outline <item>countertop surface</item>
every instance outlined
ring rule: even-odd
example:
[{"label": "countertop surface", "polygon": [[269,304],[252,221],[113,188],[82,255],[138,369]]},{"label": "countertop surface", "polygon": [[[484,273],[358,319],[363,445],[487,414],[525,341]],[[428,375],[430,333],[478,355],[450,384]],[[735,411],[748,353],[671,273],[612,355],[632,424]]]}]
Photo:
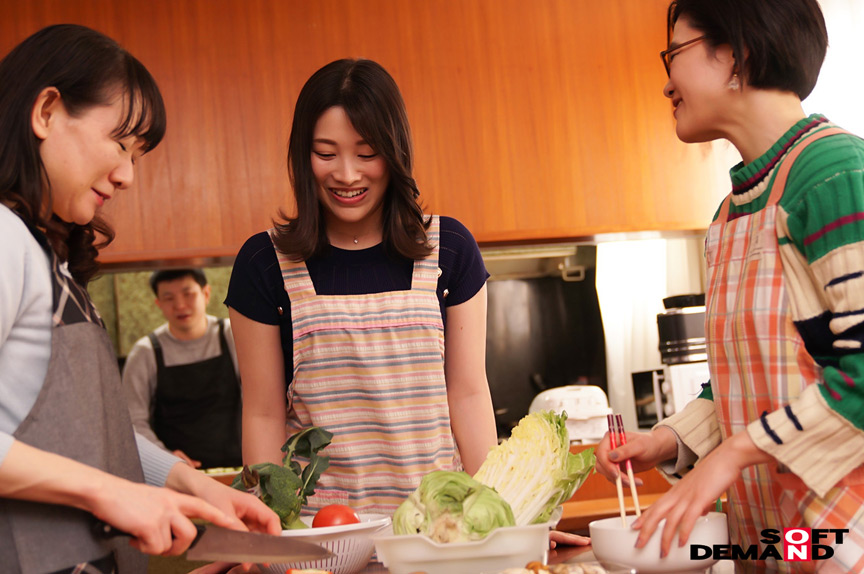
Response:
[{"label": "countertop surface", "polygon": [[[639,574],[626,568],[603,567],[597,560],[590,546],[585,547],[563,547],[549,552],[548,564],[579,564],[592,565],[600,568],[607,574]],[[705,570],[705,574],[734,574],[734,563],[729,560],[721,560],[711,568]],[[358,574],[389,574],[389,570],[378,562],[371,562]],[[496,574],[493,572],[478,572],[478,574]]]},{"label": "countertop surface", "polygon": [[[565,546],[549,552],[548,564],[588,564],[604,568],[597,560],[590,546],[580,547],[571,547]],[[196,563],[188,562],[180,558],[152,557],[150,563],[149,574],[186,574],[194,568],[206,564],[201,562]],[[734,566],[732,561],[722,560],[711,568],[705,570],[706,574],[734,574]],[[381,564],[373,561],[368,564],[359,574],[389,574],[389,570]],[[605,574],[634,574],[628,569],[603,568]],[[495,574],[495,572],[481,572],[476,574]]]}]

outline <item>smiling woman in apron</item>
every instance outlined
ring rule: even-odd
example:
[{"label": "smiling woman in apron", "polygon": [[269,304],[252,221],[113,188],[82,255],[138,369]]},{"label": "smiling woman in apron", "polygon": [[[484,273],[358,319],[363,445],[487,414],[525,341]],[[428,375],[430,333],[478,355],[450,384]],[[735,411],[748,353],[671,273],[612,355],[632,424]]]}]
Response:
[{"label": "smiling woman in apron", "polygon": [[[677,0],[669,7],[670,48],[662,54],[669,78],[663,93],[672,100],[680,140],[699,143],[724,137],[736,146],[744,161],[731,169],[733,187],[709,228],[705,247],[707,263],[706,334],[711,380],[697,400],[647,434],[637,434],[618,450],[598,449],[598,469],[610,478],[616,476],[612,463],[629,458],[641,469],[656,465],[680,481],[633,525],[642,530],[637,545],[643,545],[665,517],[662,538],[664,552],[673,542],[684,545],[697,517],[725,492],[728,496],[731,543],[746,549],[755,544],[759,558],[736,560],[737,572],[864,572],[864,243],[864,142],[817,115],[805,116],[800,102],[813,90],[826,50],[827,32],[817,0]],[[775,558],[784,554],[782,542],[774,547],[762,530],[792,528],[849,530],[843,535],[831,534],[819,543],[829,547],[820,560],[790,561]]]},{"label": "smiling woman in apron", "polygon": [[335,434],[329,447],[330,467],[322,476],[303,513],[313,513],[326,504],[341,503],[364,512],[392,513],[429,471],[461,469],[474,472],[497,441],[492,404],[485,371],[486,271],[476,243],[466,228],[453,218],[424,215],[418,200],[419,193],[412,174],[412,145],[403,100],[392,77],[377,63],[367,60],[339,60],[322,67],[304,85],[297,101],[289,144],[290,174],[297,204],[297,216],[247,241],[236,259],[227,298],[243,384],[243,462],[281,462],[285,435],[314,424]]},{"label": "smiling woman in apron", "polygon": [[[114,232],[96,216],[102,204],[132,184],[135,161],[158,144],[165,131],[163,100],[153,79],[142,64],[106,36],[81,26],[59,25],[42,29],[19,45],[0,62],[0,356],[0,551],[3,573],[53,572],[142,572],[147,568],[143,553],[176,555],[185,551],[197,532],[190,517],[202,518],[230,528],[249,528],[278,533],[279,518],[254,497],[218,484],[134,433],[121,391],[117,362],[103,325],[84,288],[97,269],[97,233],[110,240]],[[96,517],[133,536],[132,542],[108,543],[92,531]]]}]

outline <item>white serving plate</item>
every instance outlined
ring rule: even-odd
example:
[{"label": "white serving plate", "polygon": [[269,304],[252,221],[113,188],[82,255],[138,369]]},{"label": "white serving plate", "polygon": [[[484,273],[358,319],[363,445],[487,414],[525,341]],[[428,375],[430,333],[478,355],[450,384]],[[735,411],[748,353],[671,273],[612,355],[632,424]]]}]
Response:
[{"label": "white serving plate", "polygon": [[495,530],[483,540],[461,543],[438,543],[422,535],[392,535],[380,534],[373,536],[378,560],[388,568],[391,574],[410,574],[414,572],[425,572],[429,574],[476,574],[482,571],[493,571],[516,567],[523,567],[530,561],[546,561],[548,555],[549,537],[550,523],[525,526],[503,527]]}]

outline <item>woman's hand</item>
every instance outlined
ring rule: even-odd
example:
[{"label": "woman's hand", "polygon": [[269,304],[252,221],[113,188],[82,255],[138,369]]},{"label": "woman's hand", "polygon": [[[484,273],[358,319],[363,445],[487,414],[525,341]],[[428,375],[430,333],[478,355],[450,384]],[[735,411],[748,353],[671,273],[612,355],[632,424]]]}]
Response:
[{"label": "woman's hand", "polygon": [[636,543],[637,548],[644,547],[662,519],[666,519],[661,538],[661,555],[666,557],[677,533],[679,546],[685,546],[696,521],[725,492],[737,478],[742,470],[748,466],[773,460],[769,455],[757,448],[745,430],[730,437],[701,461],[662,497],[648,508],[633,524],[633,528],[641,530]]},{"label": "woman's hand", "polygon": [[165,485],[174,490],[192,495],[205,501],[220,510],[236,523],[228,528],[247,530],[274,535],[280,535],[282,531],[279,516],[256,497],[223,484],[183,463],[178,463],[172,468]]},{"label": "woman's hand", "polygon": [[[238,530],[249,530],[272,535],[280,535],[282,530],[279,516],[256,497],[223,484],[182,463],[174,464],[165,485],[181,492],[186,492],[206,501],[222,511],[233,523],[226,527]],[[224,572],[258,572],[252,563],[236,564],[217,562],[195,570],[196,574],[216,574]]]},{"label": "woman's hand", "polygon": [[[126,480],[68,458],[32,447],[16,440],[10,448],[0,468],[0,497],[71,506],[87,511],[116,528],[133,536],[131,545],[143,552],[153,554],[179,555],[187,549],[198,532],[189,518],[199,518],[227,528],[245,528],[240,520],[204,500],[164,488],[158,488]],[[182,463],[177,463],[174,467],[184,467],[187,473],[200,474],[202,479],[212,480]]]},{"label": "woman's hand", "polygon": [[[608,431],[595,449],[596,463],[596,470],[611,481],[615,481],[618,475],[617,465],[630,460],[634,472],[642,472],[650,469],[667,460],[675,459],[677,455],[677,441],[675,433],[667,427],[658,427],[648,433],[626,433],[627,444],[612,450],[610,445]],[[622,478],[625,485],[629,484],[626,474],[622,474]],[[637,479],[636,484],[641,485],[642,481]]]},{"label": "woman's hand", "polygon": [[549,549],[555,549],[558,545],[577,546],[586,546],[591,544],[590,538],[574,534],[556,530],[551,530],[549,538]]},{"label": "woman's hand", "polygon": [[200,461],[194,460],[192,459],[181,450],[173,450],[171,453],[185,461],[187,464],[196,469],[201,468],[202,464]]},{"label": "woman's hand", "polygon": [[198,498],[166,489],[149,486],[108,475],[92,499],[88,509],[98,518],[133,536],[130,545],[144,553],[159,555],[179,555],[185,552],[198,533],[190,518],[199,518],[227,528],[237,528],[238,521],[212,505]]}]

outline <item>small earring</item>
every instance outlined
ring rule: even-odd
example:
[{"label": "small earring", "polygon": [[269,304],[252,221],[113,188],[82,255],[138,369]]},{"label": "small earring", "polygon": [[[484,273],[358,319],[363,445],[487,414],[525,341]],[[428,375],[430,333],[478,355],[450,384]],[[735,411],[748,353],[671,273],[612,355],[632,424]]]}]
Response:
[{"label": "small earring", "polygon": [[739,78],[737,73],[735,73],[730,81],[728,85],[729,88],[733,90],[739,90],[740,88],[740,83]]}]

